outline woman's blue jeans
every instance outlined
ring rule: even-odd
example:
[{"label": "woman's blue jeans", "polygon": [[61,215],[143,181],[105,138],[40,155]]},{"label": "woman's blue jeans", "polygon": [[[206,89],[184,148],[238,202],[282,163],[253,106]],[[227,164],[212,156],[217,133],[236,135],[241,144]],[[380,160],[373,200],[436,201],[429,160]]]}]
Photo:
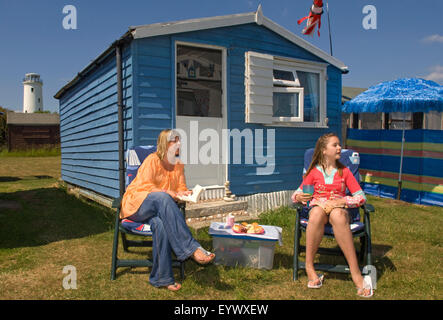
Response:
[{"label": "woman's blue jeans", "polygon": [[190,257],[200,246],[200,245],[193,237],[186,223],[184,216],[171,196],[164,192],[153,192],[148,194],[144,201],[136,213],[127,218],[130,220],[149,224],[151,226],[153,243],[152,248],[153,264],[149,280],[152,285],[156,287],[166,286],[174,283],[174,279],[173,275],[171,249],[175,254],[178,260],[183,261]]}]

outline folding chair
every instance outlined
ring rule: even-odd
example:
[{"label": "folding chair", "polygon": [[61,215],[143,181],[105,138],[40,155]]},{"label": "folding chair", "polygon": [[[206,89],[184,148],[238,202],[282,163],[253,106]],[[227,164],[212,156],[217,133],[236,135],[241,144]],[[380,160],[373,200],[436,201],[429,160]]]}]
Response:
[{"label": "folding chair", "polygon": [[[117,267],[152,267],[153,261],[147,257],[144,259],[118,259],[118,245],[119,233],[121,236],[123,248],[125,252],[129,252],[129,247],[152,247],[152,233],[148,224],[144,224],[131,221],[127,219],[120,219],[121,202],[122,198],[116,198],[113,202],[112,207],[117,209],[115,219],[115,225],[113,245],[112,255],[111,276],[111,280],[115,280]],[[130,184],[135,177],[140,166],[148,155],[156,151],[156,146],[137,146],[128,150],[126,154],[126,179],[125,183],[126,187]],[[172,267],[180,268],[180,276],[183,281],[184,277],[184,270],[185,262],[173,259]],[[128,239],[126,235],[130,235],[147,238],[149,240],[133,239]],[[177,203],[182,213],[185,214],[185,203]]]},{"label": "folding chair", "polygon": [[[352,234],[354,238],[358,237],[360,240],[360,250],[357,250],[357,255],[360,265],[364,264],[367,266],[372,266],[371,243],[370,216],[370,212],[374,212],[374,207],[370,204],[366,203],[362,207],[349,209],[350,213],[350,226]],[[305,251],[307,247],[299,245],[302,232],[305,232],[308,224],[308,209],[298,202],[294,206],[296,210],[294,241],[293,274],[293,280],[298,279],[298,269],[305,269],[305,263],[298,260],[300,253]],[[359,156],[357,152],[349,149],[342,149],[340,162],[348,167],[359,183],[360,177],[358,170],[359,166]],[[341,273],[350,273],[348,265],[314,264],[316,270]],[[327,248],[320,247],[316,253],[322,254],[343,256],[341,249]],[[305,173],[311,161],[313,155],[314,149],[309,149],[305,152],[304,159],[304,171]],[[325,225],[324,237],[329,238],[334,238],[332,226],[329,223]],[[368,275],[372,268],[361,268],[364,275]],[[364,214],[363,222],[361,222],[360,209]]]}]

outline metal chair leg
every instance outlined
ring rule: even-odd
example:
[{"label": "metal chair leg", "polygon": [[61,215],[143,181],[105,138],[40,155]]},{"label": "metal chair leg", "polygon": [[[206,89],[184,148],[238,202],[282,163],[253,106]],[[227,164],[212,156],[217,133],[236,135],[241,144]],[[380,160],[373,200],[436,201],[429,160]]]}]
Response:
[{"label": "metal chair leg", "polygon": [[126,234],[125,234],[121,232],[122,243],[124,251],[127,252],[128,252],[128,247],[129,247],[127,243],[127,241]]},{"label": "metal chair leg", "polygon": [[366,264],[368,265],[372,265],[372,250],[370,222],[369,214],[365,214],[364,225],[365,223],[366,242]]},{"label": "metal chair leg", "polygon": [[359,253],[358,258],[360,264],[363,264],[366,257],[367,250],[366,241],[366,236],[358,238],[360,239],[360,249]]},{"label": "metal chair leg", "polygon": [[119,223],[119,219],[118,217],[119,213],[117,210],[117,216],[115,226],[113,244],[112,255],[111,274],[111,280],[115,280],[116,276],[117,261],[118,247],[118,243]]},{"label": "metal chair leg", "polygon": [[181,262],[180,263],[180,276],[182,281],[184,280],[185,276],[185,262],[183,261]]},{"label": "metal chair leg", "polygon": [[294,235],[294,247],[293,268],[293,281],[298,280],[299,259],[300,236],[300,218],[299,212],[297,209],[296,217]]}]

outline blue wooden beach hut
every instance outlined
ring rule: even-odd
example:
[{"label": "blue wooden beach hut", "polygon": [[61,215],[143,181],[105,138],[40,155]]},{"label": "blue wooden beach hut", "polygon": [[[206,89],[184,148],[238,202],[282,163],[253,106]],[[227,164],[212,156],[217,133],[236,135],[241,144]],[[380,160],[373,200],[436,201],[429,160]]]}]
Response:
[{"label": "blue wooden beach hut", "polygon": [[[159,132],[166,128],[178,128],[184,136],[182,147],[187,163],[185,168],[189,188],[197,183],[213,189],[222,188],[225,182],[230,181],[230,191],[239,196],[250,196],[256,194],[288,194],[298,186],[301,180],[304,150],[314,146],[317,137],[326,132],[341,132],[341,108],[342,74],[348,72],[345,64],[265,17],[260,6],[256,12],[132,27],[54,95],[59,101],[61,146],[62,154],[61,177],[65,182],[110,198],[118,197],[124,186],[124,151],[133,146],[155,144]],[[273,201],[278,205],[290,198],[286,196]]]}]

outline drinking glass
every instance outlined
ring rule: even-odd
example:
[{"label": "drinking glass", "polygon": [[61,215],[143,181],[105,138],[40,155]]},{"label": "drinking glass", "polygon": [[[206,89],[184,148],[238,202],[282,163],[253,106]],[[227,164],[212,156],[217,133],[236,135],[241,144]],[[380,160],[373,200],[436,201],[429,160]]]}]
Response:
[{"label": "drinking glass", "polygon": [[[313,195],[314,191],[314,185],[310,185],[306,184],[308,185],[303,185],[303,193],[307,193],[308,194]],[[309,208],[309,201],[307,201],[307,205]]]}]

